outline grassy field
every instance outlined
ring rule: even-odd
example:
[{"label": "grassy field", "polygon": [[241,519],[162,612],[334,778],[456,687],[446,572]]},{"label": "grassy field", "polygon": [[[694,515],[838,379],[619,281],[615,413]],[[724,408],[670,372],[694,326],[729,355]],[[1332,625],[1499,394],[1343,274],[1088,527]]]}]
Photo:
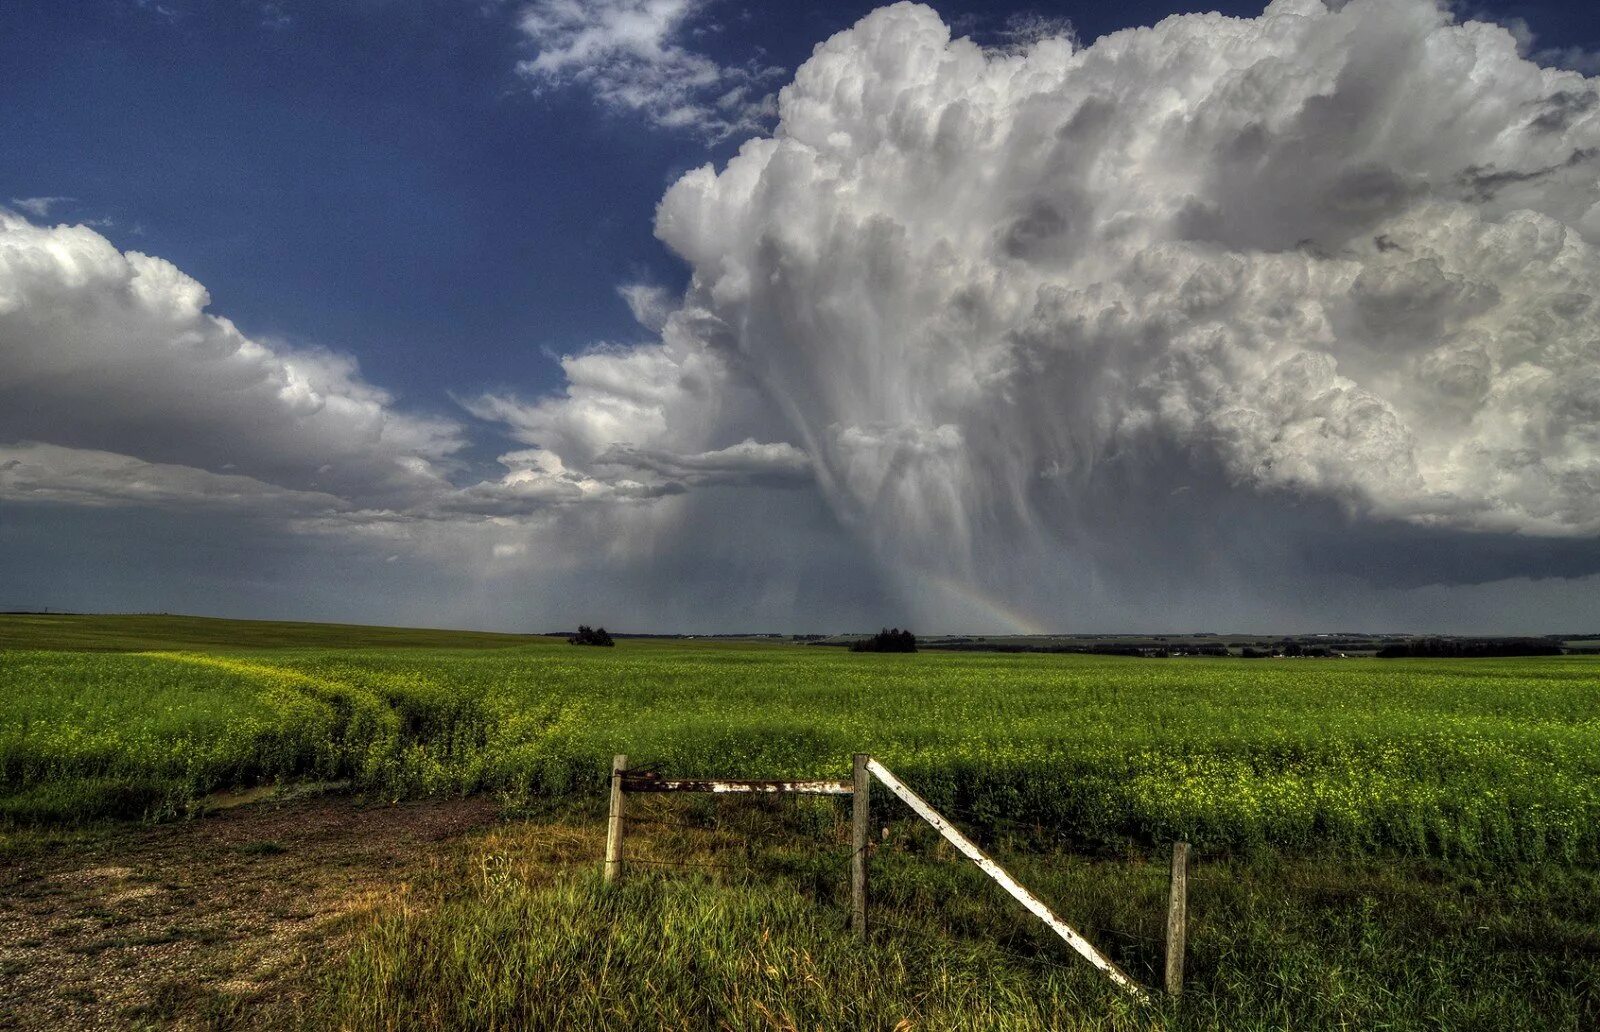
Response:
[{"label": "grassy field", "polygon": [[21,649],[92,651],[210,650],[214,649],[312,647],[343,649],[376,648],[428,649],[433,648],[504,648],[551,640],[534,636],[471,631],[404,628],[302,622],[246,621],[159,614],[102,615],[88,616],[62,614],[0,614],[0,650]]},{"label": "grassy field", "polygon": [[[1192,868],[1188,978],[1185,996],[1136,1006],[922,828],[899,824],[871,856],[873,942],[866,950],[846,931],[845,828],[741,800],[702,816],[705,827],[684,827],[669,804],[629,832],[639,864],[616,890],[601,886],[595,866],[603,822],[533,821],[482,838],[439,887],[371,920],[350,955],[327,978],[313,1018],[328,1027],[415,1029],[498,1028],[1170,1030],[1588,1030],[1600,1015],[1600,905],[1594,868],[1559,864],[1498,866],[1273,857],[1205,858]],[[1133,851],[1112,857],[1016,846],[1003,836],[988,842],[1013,870],[1139,981],[1159,986],[1166,857]]]},{"label": "grassy field", "polygon": [[910,930],[886,930],[866,966],[838,923],[840,812],[825,806],[782,815],[777,829],[724,841],[729,814],[699,811],[660,857],[738,858],[746,874],[662,869],[609,896],[592,881],[594,841],[562,861],[533,865],[492,841],[474,848],[466,876],[441,879],[434,903],[382,915],[326,985],[320,1020],[345,1027],[894,1027],[900,1015],[922,1028],[1589,1028],[1600,1024],[1600,661],[1587,657],[1469,661],[1143,659],[979,654],[858,655],[808,646],[626,641],[614,649],[579,649],[548,639],[420,632],[414,644],[389,628],[342,634],[304,625],[128,624],[134,618],[0,618],[0,817],[18,829],[105,817],[173,817],[215,790],[271,782],[342,781],[381,799],[490,793],[513,806],[562,807],[560,821],[598,828],[597,804],[613,752],[676,774],[744,777],[847,776],[849,753],[869,750],[1009,858],[1143,978],[1154,978],[1160,950],[1117,936],[1159,935],[1161,847],[1178,836],[1197,844],[1195,990],[1181,1006],[1129,1012],[1080,964],[1059,969],[1038,959],[1060,953],[1033,933],[914,830],[896,834],[874,860],[880,902]]},{"label": "grassy field", "polygon": [[941,804],[984,824],[998,818],[1030,822],[1098,846],[1186,838],[1208,848],[1385,851],[1414,855],[1517,860],[1594,856],[1600,839],[1600,663],[1587,657],[1470,661],[1277,661],[962,654],[858,655],[815,647],[630,641],[615,649],[586,649],[535,639],[507,648],[171,649],[134,653],[10,650],[0,665],[0,815],[19,820],[174,814],[207,791],[273,780],[344,780],[391,797],[480,792],[549,797],[597,790],[616,751],[673,773],[745,777],[844,776],[851,752],[871,751]]}]

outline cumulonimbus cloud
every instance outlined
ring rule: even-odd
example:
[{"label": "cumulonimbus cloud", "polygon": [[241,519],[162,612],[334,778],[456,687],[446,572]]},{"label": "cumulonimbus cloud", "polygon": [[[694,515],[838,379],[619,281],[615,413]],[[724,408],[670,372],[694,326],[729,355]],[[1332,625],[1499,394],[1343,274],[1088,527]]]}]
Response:
[{"label": "cumulonimbus cloud", "polygon": [[1341,510],[1356,525],[1413,525],[1453,533],[1582,538],[1600,533],[1600,83],[1524,59],[1511,32],[1486,22],[1461,22],[1434,0],[1277,0],[1258,18],[1185,15],[1079,46],[1065,35],[998,49],[955,38],[931,8],[906,2],[877,11],[820,46],[783,92],[773,135],[747,142],[725,167],[690,171],[658,207],[657,236],[691,266],[692,284],[659,343],[569,361],[570,391],[508,417],[578,465],[645,437],[689,452],[739,438],[795,443],[836,514],[894,563],[982,579],[980,557],[1024,540],[1077,544],[1104,532],[1131,534],[1118,512],[1159,510],[1162,498],[1203,477],[1222,481],[1203,490]]},{"label": "cumulonimbus cloud", "polygon": [[[979,511],[1006,510],[1020,524],[1050,520],[1039,500],[1153,444],[1200,454],[1249,489],[1330,498],[1362,517],[1538,535],[1600,534],[1600,113],[1590,79],[1523,60],[1510,33],[1484,22],[1459,23],[1431,0],[1358,0],[1329,9],[1317,0],[1278,0],[1258,19],[1189,15],[1109,36],[1082,50],[1059,38],[1001,54],[955,38],[930,8],[899,3],[823,44],[782,93],[776,133],[748,143],[721,171],[706,166],[680,179],[660,204],[657,233],[694,271],[685,309],[716,330],[703,349],[771,397],[841,511],[867,522],[971,535]],[[651,350],[611,359],[645,374]]]}]

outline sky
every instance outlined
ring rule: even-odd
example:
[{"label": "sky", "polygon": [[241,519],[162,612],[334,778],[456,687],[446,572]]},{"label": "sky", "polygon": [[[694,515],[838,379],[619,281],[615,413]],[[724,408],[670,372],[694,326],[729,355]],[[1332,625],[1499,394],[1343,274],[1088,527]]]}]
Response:
[{"label": "sky", "polygon": [[928,631],[1385,630],[1494,634],[1594,630],[1600,623],[1600,11],[1581,3],[1281,0],[1273,4],[751,4],[728,0],[87,0],[69,5],[17,0],[0,13],[0,608],[183,612],[528,630],[588,623],[655,631],[837,631],[897,623]]}]

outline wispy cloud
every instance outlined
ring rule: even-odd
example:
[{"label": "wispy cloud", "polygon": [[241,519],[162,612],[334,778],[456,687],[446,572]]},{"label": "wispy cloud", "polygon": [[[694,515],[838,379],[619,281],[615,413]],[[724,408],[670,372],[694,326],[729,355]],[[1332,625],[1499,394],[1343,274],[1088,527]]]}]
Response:
[{"label": "wispy cloud", "polygon": [[1075,27],[1068,17],[1056,15],[1045,15],[1036,11],[1011,14],[1006,20],[1004,29],[997,33],[1002,48],[1023,49],[1045,39],[1065,39],[1077,47],[1078,39]]},{"label": "wispy cloud", "polygon": [[294,20],[284,4],[276,2],[263,2],[258,6],[258,11],[261,27],[271,29],[285,29],[291,26]]},{"label": "wispy cloud", "polygon": [[39,219],[47,218],[52,208],[60,204],[74,201],[73,197],[59,196],[38,196],[23,198],[12,198],[11,203],[14,208]]},{"label": "wispy cloud", "polygon": [[775,112],[775,101],[765,87],[781,70],[762,67],[754,61],[739,65],[724,65],[684,44],[693,34],[691,26],[707,5],[703,0],[539,0],[523,10],[519,24],[536,49],[535,56],[518,64],[519,71],[540,88],[586,86],[602,104],[619,111],[637,113],[662,128],[690,130],[715,140],[758,128]]},{"label": "wispy cloud", "polygon": [[134,5],[140,9],[156,15],[170,22],[174,22],[184,13],[175,6],[154,0],[134,0]]}]

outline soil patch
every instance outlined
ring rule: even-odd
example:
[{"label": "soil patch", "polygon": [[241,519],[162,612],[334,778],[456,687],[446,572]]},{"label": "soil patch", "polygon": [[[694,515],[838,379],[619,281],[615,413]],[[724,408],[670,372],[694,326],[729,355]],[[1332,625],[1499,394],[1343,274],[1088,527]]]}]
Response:
[{"label": "soil patch", "polygon": [[277,1028],[292,1023],[319,965],[343,947],[361,915],[405,896],[416,882],[456,859],[463,836],[499,821],[497,805],[484,798],[373,805],[341,794],[311,798],[251,800],[190,821],[156,826],[129,825],[83,832],[15,833],[0,842],[0,1029]]}]

